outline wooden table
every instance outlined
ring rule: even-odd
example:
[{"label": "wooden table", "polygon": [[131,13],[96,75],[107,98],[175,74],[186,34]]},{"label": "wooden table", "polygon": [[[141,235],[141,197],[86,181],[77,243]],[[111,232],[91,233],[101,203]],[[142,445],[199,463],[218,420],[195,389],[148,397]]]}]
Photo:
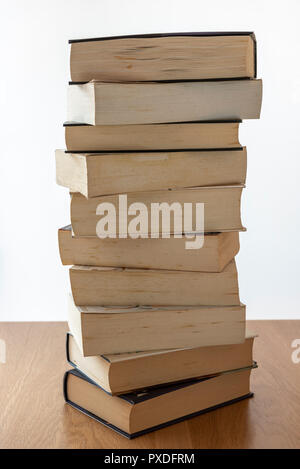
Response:
[{"label": "wooden table", "polygon": [[292,351],[291,344],[293,340],[300,337],[300,321],[249,321],[250,328],[259,334],[255,347],[255,358],[259,363],[259,368],[253,372],[252,389],[255,393],[255,398],[189,420],[130,441],[120,436],[65,404],[62,395],[62,376],[68,366],[65,360],[65,333],[67,329],[66,323],[0,323],[0,338],[6,341],[6,364],[0,364],[0,448],[140,448],[144,449],[255,448],[300,448],[300,364],[293,363],[291,357]]}]

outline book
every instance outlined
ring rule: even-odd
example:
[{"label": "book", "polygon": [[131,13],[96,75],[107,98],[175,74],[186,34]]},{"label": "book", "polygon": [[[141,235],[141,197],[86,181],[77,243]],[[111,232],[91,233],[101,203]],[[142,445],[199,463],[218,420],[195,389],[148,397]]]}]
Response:
[{"label": "book", "polygon": [[214,273],[166,270],[136,269],[109,267],[81,266],[74,266],[70,268],[70,279],[72,292],[75,304],[81,306],[122,306],[126,305],[133,306],[139,305],[160,306],[185,306],[216,305],[220,306],[240,304],[238,289],[238,282],[236,265],[233,259],[222,272]]},{"label": "book", "polygon": [[231,148],[240,147],[238,134],[240,121],[224,122],[199,122],[164,124],[114,125],[101,125],[95,126],[86,124],[64,123],[66,147],[68,151],[76,152],[123,151],[175,150]]},{"label": "book", "polygon": [[177,423],[183,420],[242,400],[253,395],[250,391],[250,375],[252,367],[242,369],[203,378],[185,383],[176,384],[140,392],[124,394],[120,396],[111,396],[77,370],[73,369],[66,372],[64,379],[64,391],[65,401],[73,407],[126,437],[132,438],[168,425]]},{"label": "book", "polygon": [[246,148],[231,149],[214,151],[200,150],[187,151],[153,152],[92,153],[67,153],[63,150],[56,150],[56,183],[67,188],[72,192],[78,192],[89,198],[110,194],[175,188],[241,184],[245,184],[247,160]]},{"label": "book", "polygon": [[139,35],[70,40],[71,48],[70,61],[71,77],[73,81],[89,81],[93,79],[104,81],[148,81],[171,80],[210,79],[221,78],[254,77],[256,72],[256,43],[254,34],[249,32],[225,32],[213,33],[184,33]]},{"label": "book", "polygon": [[70,84],[68,88],[68,105],[67,120],[75,122],[96,125],[109,125],[142,124],[218,120],[255,119],[259,118],[262,98],[262,80],[246,79],[244,80],[206,81],[159,83],[107,83],[94,81],[84,84]]},{"label": "book", "polygon": [[[95,197],[88,199],[80,193],[71,193],[71,222],[73,231],[76,236],[96,236],[98,230],[98,235],[104,236],[104,228],[109,236],[122,237],[129,237],[129,226],[132,222],[139,236],[150,236],[188,233],[200,231],[197,227],[196,204],[204,204],[204,216],[201,220],[205,232],[241,231],[245,229],[242,224],[240,208],[243,185],[218,186],[187,188],[138,192],[132,192],[122,196],[118,194]],[[189,204],[192,209],[190,230],[186,230],[184,226],[184,211],[186,206],[183,204]],[[101,214],[97,215],[97,207],[101,204],[106,204],[101,207],[111,207],[112,211],[108,210],[109,220],[107,226],[103,227],[105,219]],[[143,203],[142,219],[139,224],[135,222],[139,211],[134,210],[134,214],[129,213],[129,207],[134,207],[136,203]],[[98,224],[103,218],[103,222],[99,228]]]},{"label": "book", "polygon": [[100,306],[76,306],[73,300],[70,296],[68,320],[69,327],[79,346],[83,356],[91,356],[105,354],[111,354],[155,350],[159,349],[163,350],[177,348],[232,344],[245,342],[245,306],[240,304],[235,306],[164,306],[150,307],[138,306],[134,307]]},{"label": "book", "polygon": [[109,267],[120,267],[150,269],[180,270],[210,272],[221,272],[224,268],[235,256],[239,250],[239,232],[213,233],[205,234],[203,248],[194,250],[185,249],[185,239],[172,236],[168,238],[151,238],[147,239],[141,238],[107,238],[103,239],[96,237],[80,237],[72,235],[71,225],[58,230],[59,249],[62,265],[83,265]]},{"label": "book", "polygon": [[253,349],[254,335],[248,334],[243,343],[168,350],[161,350],[115,354],[109,354],[84,357],[80,348],[72,334],[67,332],[66,341],[66,349],[67,359],[70,365],[78,369],[86,376],[107,392],[113,395],[170,383],[178,382],[215,374],[225,371],[251,366],[253,362]]}]

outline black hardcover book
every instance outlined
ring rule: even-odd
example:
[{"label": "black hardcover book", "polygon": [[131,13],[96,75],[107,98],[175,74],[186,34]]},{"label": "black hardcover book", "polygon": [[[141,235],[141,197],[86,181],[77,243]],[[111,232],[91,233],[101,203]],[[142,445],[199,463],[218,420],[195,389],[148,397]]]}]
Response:
[{"label": "black hardcover book", "polygon": [[[228,372],[221,373],[217,375],[148,389],[116,396],[110,395],[77,369],[70,370],[65,373],[63,385],[64,396],[66,403],[109,428],[130,439],[159,429],[240,401],[253,396],[249,389],[250,371],[258,366],[254,362],[253,366]],[[142,411],[139,415],[139,403]],[[133,414],[132,407],[136,408]],[[135,420],[131,419],[134,414]]]}]

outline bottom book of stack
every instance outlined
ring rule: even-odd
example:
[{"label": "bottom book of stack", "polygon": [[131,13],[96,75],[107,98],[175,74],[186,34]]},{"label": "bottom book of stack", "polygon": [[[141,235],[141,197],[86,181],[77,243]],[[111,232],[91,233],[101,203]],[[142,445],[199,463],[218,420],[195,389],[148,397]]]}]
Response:
[{"label": "bottom book of stack", "polygon": [[67,360],[74,368],[66,372],[64,380],[64,393],[66,402],[87,415],[125,436],[132,438],[157,429],[236,402],[252,396],[250,389],[250,371],[257,366],[252,357],[254,335],[248,335],[243,343],[232,345],[223,345],[163,351],[131,353],[84,357],[72,334],[67,334]]}]

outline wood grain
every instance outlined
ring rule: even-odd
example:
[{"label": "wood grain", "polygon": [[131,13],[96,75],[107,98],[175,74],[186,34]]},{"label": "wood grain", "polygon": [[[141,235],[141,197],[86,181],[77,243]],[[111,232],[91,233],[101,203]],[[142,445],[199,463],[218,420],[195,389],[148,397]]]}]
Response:
[{"label": "wood grain", "polygon": [[131,441],[127,440],[68,406],[64,404],[62,392],[62,376],[68,366],[65,360],[65,333],[67,329],[66,323],[0,323],[0,338],[6,340],[7,354],[7,364],[0,364],[0,448],[145,448],[155,449],[172,448],[176,449],[191,448],[300,448],[300,364],[294,364],[291,359],[291,342],[300,336],[300,321],[248,321],[249,328],[259,334],[254,350],[254,357],[259,363],[259,368],[253,372],[252,389],[255,393],[255,398],[192,419],[141,437]]}]

